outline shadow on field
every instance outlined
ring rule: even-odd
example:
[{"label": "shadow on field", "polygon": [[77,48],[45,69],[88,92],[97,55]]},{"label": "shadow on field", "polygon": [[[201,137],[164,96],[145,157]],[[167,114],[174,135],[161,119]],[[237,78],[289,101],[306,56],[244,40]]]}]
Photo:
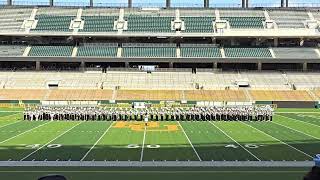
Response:
[{"label": "shadow on field", "polygon": [[[136,161],[140,160],[142,152],[142,145],[131,144],[129,145],[120,145],[104,146],[98,145],[91,149],[92,145],[77,145],[49,144],[45,146],[41,145],[0,146],[0,161],[14,160],[41,161],[45,160],[52,161],[69,161],[67,160],[76,161],[81,160],[85,155],[85,160],[89,161],[93,160],[98,161],[118,161]],[[219,144],[208,144],[204,143],[200,144],[193,144],[196,151],[202,160],[207,161],[215,160],[216,161],[233,161],[235,160],[244,161],[251,160],[249,161],[262,160],[286,160],[290,161],[297,160],[297,161],[312,160],[312,158],[307,156],[306,153],[313,157],[318,152],[320,145],[318,141],[303,141],[305,142],[287,141],[286,143],[290,144],[291,147],[285,144],[270,144],[274,142],[263,141],[265,142],[251,142],[241,143],[241,147],[238,143],[228,144],[223,143]],[[195,152],[189,144],[149,144],[146,142],[143,149],[143,160],[148,161],[156,160],[157,161],[177,161],[199,160]]]}]

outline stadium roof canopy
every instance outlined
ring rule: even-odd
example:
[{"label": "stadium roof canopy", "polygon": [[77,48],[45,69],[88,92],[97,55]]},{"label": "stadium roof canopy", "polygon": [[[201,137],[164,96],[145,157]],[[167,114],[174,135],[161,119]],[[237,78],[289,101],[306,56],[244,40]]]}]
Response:
[{"label": "stadium roof canopy", "polygon": [[184,0],[110,0],[106,1],[102,0],[65,0],[67,1],[59,0],[0,0],[0,5],[35,6],[71,6],[102,7],[164,7],[168,8],[173,7],[203,7],[207,8],[212,7],[230,7],[236,8],[263,7],[320,7],[320,2],[317,2],[317,0],[282,0],[269,0],[265,1],[261,0],[251,0],[253,1],[245,0],[228,0],[230,1],[222,0],[194,0],[190,1]]}]

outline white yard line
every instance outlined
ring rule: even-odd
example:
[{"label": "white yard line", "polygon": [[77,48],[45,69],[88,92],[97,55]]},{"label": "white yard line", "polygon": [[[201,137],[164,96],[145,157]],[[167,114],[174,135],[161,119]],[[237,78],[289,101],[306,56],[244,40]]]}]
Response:
[{"label": "white yard line", "polygon": [[222,132],[222,133],[233,141],[237,144],[243,149],[256,159],[259,161],[261,161],[259,158],[246,148],[243,146],[238,142],[234,139],[221,129],[213,123],[210,121],[209,121],[212,125]]},{"label": "white yard line", "polygon": [[141,152],[140,161],[143,161],[144,149],[145,144],[146,134],[147,130],[146,132],[147,127],[145,125],[144,131],[144,135],[143,139]]},{"label": "white yard line", "polygon": [[292,130],[300,133],[313,138],[319,140],[320,140],[320,138],[314,136],[303,132],[299,130],[289,127],[285,125],[283,125],[279,123],[272,121],[272,123],[279,125]]},{"label": "white yard line", "polygon": [[320,128],[320,126],[315,124],[303,121],[293,118],[285,116],[278,114],[277,115],[279,116],[290,119],[300,122],[314,126]]},{"label": "white yard line", "polygon": [[12,123],[11,123],[1,126],[0,127],[1,128],[7,127],[7,126],[18,123],[19,122],[23,122],[21,121],[17,121]]},{"label": "white yard line", "polygon": [[81,159],[80,161],[83,161],[93,149],[105,135],[107,133],[114,123],[113,121],[108,128],[106,130],[101,136],[94,144],[86,153]]},{"label": "white yard line", "polygon": [[52,122],[53,121],[49,121],[45,123],[40,125],[28,130],[23,132],[19,134],[9,138],[0,142],[0,144],[4,143],[10,140],[22,135],[31,131],[35,129],[43,126],[47,124]]},{"label": "white yard line", "polygon": [[183,132],[191,146],[196,155],[200,162],[201,160],[202,162],[202,160],[195,148],[187,135],[184,129],[180,123],[181,122],[177,121]]},{"label": "white yard line", "polygon": [[65,131],[61,134],[57,136],[53,139],[48,142],[34,151],[29,154],[21,159],[20,161],[22,161],[26,159],[32,155],[48,145],[52,142],[56,140],[70,131],[74,128],[81,124],[82,123],[84,122],[81,122],[73,126],[67,130]]},{"label": "white yard line", "polygon": [[311,158],[312,158],[314,157],[310,155],[290,145],[276,138],[269,134],[254,127],[248,124],[241,121],[240,122],[262,133],[278,141],[283,144],[288,146],[293,149]]}]

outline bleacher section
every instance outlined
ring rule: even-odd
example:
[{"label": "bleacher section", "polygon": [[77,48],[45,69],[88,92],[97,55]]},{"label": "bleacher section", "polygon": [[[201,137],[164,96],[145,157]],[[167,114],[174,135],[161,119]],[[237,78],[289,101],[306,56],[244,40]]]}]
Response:
[{"label": "bleacher section", "polygon": [[117,93],[116,99],[119,100],[181,100],[182,98],[182,92],[177,90],[118,90]]},{"label": "bleacher section", "polygon": [[157,11],[159,10],[151,11],[138,11],[134,9],[132,10],[126,10],[125,13],[124,18],[128,23],[128,32],[173,32],[171,29],[171,23],[175,18],[175,14],[174,10],[165,10]]},{"label": "bleacher section", "polygon": [[71,9],[65,8],[67,9],[57,8],[39,8],[37,12],[36,18],[38,20],[37,25],[35,29],[31,29],[34,31],[57,31],[64,32],[71,31],[73,30],[69,28],[72,20],[76,18],[76,15],[78,10],[76,9]]},{"label": "bleacher section", "polygon": [[54,56],[58,56],[67,57],[72,55],[73,46],[32,46],[28,55],[29,56],[49,56],[47,57]]},{"label": "bleacher section", "polygon": [[213,23],[215,20],[215,18],[213,17],[190,17],[184,16],[186,17],[181,17],[181,20],[184,21],[185,25],[185,29],[184,32],[193,33],[193,32],[200,33],[208,33],[213,32]]},{"label": "bleacher section", "polygon": [[320,73],[316,72],[304,73],[298,73],[290,72],[286,74],[286,75],[291,83],[295,85],[296,88],[301,89],[319,89],[320,87]]},{"label": "bleacher section", "polygon": [[180,47],[180,53],[181,57],[222,57],[220,50],[216,45],[202,44],[181,44]]},{"label": "bleacher section", "polygon": [[220,15],[220,19],[229,21],[230,27],[230,28],[243,29],[259,29],[264,28],[263,20],[264,21],[265,21],[265,17],[264,16],[263,11],[251,10],[219,10]]},{"label": "bleacher section", "polygon": [[20,30],[24,31],[24,29],[21,29],[21,27],[24,21],[30,17],[32,10],[31,8],[0,8],[0,31],[22,31]]},{"label": "bleacher section", "polygon": [[269,10],[268,12],[271,19],[275,21],[277,25],[278,28],[305,28],[305,21],[310,19],[306,11],[298,11],[280,10]]},{"label": "bleacher section", "polygon": [[96,43],[92,44],[85,44],[81,45],[78,47],[77,56],[90,57],[117,57],[118,45],[117,43],[106,43],[98,44],[100,43]]},{"label": "bleacher section", "polygon": [[0,56],[22,56],[25,50],[26,46],[19,46],[11,45],[13,46],[4,45],[0,45]]},{"label": "bleacher section", "polygon": [[277,59],[278,58],[282,58],[299,59],[318,59],[320,58],[318,54],[315,50],[314,48],[272,48],[273,51]]},{"label": "bleacher section", "polygon": [[243,91],[241,90],[186,90],[185,92],[184,90],[185,98],[186,99],[190,101],[225,101],[238,102],[247,101],[246,97]]},{"label": "bleacher section", "polygon": [[261,101],[312,101],[314,100],[310,94],[307,91],[299,90],[294,91],[290,90],[256,90],[252,91],[249,91],[250,94],[254,100]]},{"label": "bleacher section", "polygon": [[138,44],[132,43],[124,43],[126,44],[122,44],[122,50],[123,48],[122,57],[147,57],[145,58],[152,57],[176,57],[176,44],[162,44],[142,43]]},{"label": "bleacher section", "polygon": [[224,48],[225,54],[226,57],[235,58],[272,58],[272,55],[268,48]]},{"label": "bleacher section", "polygon": [[100,9],[92,8],[94,9],[87,8],[89,9],[84,9],[82,13],[81,19],[84,20],[84,25],[83,29],[79,29],[79,32],[116,32],[116,30],[114,30],[114,23],[119,17],[119,9]]}]

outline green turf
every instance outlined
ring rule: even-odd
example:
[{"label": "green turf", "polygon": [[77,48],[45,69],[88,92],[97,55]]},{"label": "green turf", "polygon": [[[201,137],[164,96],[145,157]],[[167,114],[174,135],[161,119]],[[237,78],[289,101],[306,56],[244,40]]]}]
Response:
[{"label": "green turf", "polygon": [[0,160],[36,160],[41,161],[45,160],[52,161],[58,160],[62,161],[69,160],[75,161],[82,160],[89,161],[93,160],[98,161],[140,161],[185,161],[189,160],[196,161],[200,159],[204,161],[226,161],[289,160],[303,161],[308,160],[317,153],[320,148],[320,133],[319,129],[320,113],[282,113],[275,116],[273,122],[179,122],[157,122],[149,123],[146,130],[143,122],[92,122],[62,121],[58,122],[40,121],[22,121],[22,113],[12,112],[0,112]]}]

